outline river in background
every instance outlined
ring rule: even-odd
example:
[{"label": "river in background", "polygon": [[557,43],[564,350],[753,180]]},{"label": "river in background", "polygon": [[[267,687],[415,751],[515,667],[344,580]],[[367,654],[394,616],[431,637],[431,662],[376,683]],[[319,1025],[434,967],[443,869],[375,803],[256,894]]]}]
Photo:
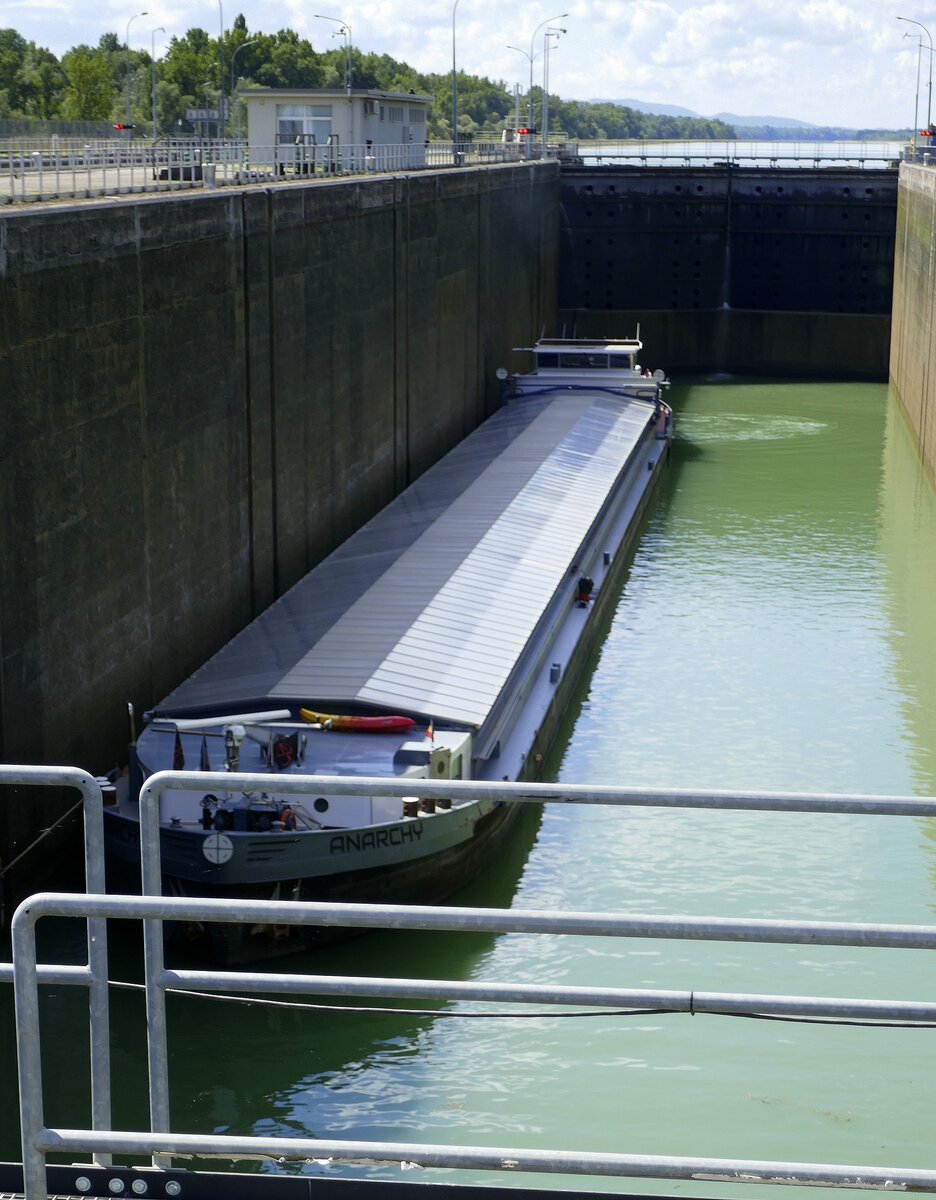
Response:
[{"label": "river in background", "polygon": [[[783,383],[716,377],[673,388],[678,431],[671,464],[645,525],[606,640],[570,716],[568,739],[557,749],[554,777],[573,782],[936,795],[936,500],[899,414],[881,384]],[[856,1028],[681,1015],[469,1019],[437,1013],[340,1013],[171,998],[173,1125],[179,1129],[904,1166],[930,1167],[936,1031]],[[936,901],[936,827],[933,822],[898,818],[580,807],[529,812],[506,858],[457,902],[573,910],[932,923]],[[667,988],[929,999],[936,971],[924,952],[576,938],[399,933],[369,936],[316,957],[318,971]],[[46,1004],[50,1124],[86,1120],[86,1039],[79,1021],[82,998],[58,990]],[[146,1120],[141,997],[121,990],[114,995],[116,1111],[122,1128],[142,1127]],[[0,1110],[0,1157],[17,1158],[9,996],[0,992],[0,1074],[7,1092]],[[604,1180],[599,1189],[702,1196],[765,1195],[768,1187]],[[572,1187],[571,1178],[521,1176],[505,1182]],[[447,1179],[502,1182],[465,1171]]]}]

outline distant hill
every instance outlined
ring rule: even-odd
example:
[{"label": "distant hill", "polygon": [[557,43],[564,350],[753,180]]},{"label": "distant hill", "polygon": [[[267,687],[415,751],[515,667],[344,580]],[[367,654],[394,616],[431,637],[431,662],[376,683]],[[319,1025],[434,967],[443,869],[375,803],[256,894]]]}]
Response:
[{"label": "distant hill", "polygon": [[791,118],[771,116],[747,116],[724,112],[716,113],[714,118],[736,126],[749,127],[747,126],[781,128],[816,129],[815,125]]},{"label": "distant hill", "polygon": [[[801,120],[784,117],[760,116],[748,116],[725,112],[718,112],[711,118],[738,127],[762,127],[800,129],[813,129],[817,127]],[[684,107],[655,102],[648,102],[630,98],[626,99],[598,99],[589,101],[593,103],[610,103],[630,108],[641,113],[705,119],[702,114]]]},{"label": "distant hill", "polygon": [[681,106],[650,102],[645,102],[634,99],[617,99],[604,98],[587,101],[591,103],[613,104],[629,108],[635,111],[647,114],[655,114],[679,117],[700,118],[701,114]]},{"label": "distant hill", "polygon": [[[808,121],[799,121],[791,116],[741,116],[737,113],[717,113],[713,116],[702,116],[690,108],[683,108],[676,104],[661,104],[651,100],[593,100],[577,102],[591,104],[615,104],[646,116],[666,116],[670,118],[703,121],[719,121],[735,130],[733,136],[744,139],[770,139],[785,142],[800,138],[814,138],[819,142],[838,142],[852,138],[879,140],[898,140],[906,135],[907,130],[865,130],[835,125],[810,125]],[[642,137],[641,133],[628,133],[627,137]],[[701,138],[707,134],[698,134]]]}]

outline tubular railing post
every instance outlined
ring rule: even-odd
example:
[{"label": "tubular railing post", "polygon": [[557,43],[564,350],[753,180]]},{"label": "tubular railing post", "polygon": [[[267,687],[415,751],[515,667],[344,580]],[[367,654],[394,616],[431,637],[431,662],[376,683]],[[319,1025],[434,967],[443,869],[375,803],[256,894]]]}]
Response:
[{"label": "tubular railing post", "polygon": [[[87,921],[87,950],[90,979],[89,994],[89,1011],[92,1123],[94,1128],[107,1129],[111,1123],[110,1072],[110,1045],[107,932],[105,919],[89,917]],[[86,886],[91,894],[102,894],[106,891],[104,858],[103,799],[100,786],[91,775],[75,768],[29,766],[0,767],[0,784],[11,786],[68,786],[77,789],[82,795]],[[99,1165],[109,1165],[110,1155],[94,1158]]]},{"label": "tubular railing post", "polygon": [[[18,911],[14,916],[11,928],[14,956],[17,967],[14,977],[14,987],[17,1030],[35,1030],[35,1037],[18,1036],[17,1041],[19,1099],[25,1200],[47,1200],[45,1157],[38,1145],[39,1137],[44,1128],[41,1054],[39,1040],[39,1005],[35,934],[35,923],[30,914]],[[96,1162],[103,1161],[95,1155]]]},{"label": "tubular railing post", "polygon": [[[184,918],[210,921],[247,920],[349,924],[391,928],[481,929],[546,933],[581,932],[593,935],[644,936],[708,937],[821,944],[930,949],[936,948],[936,927],[676,917],[625,917],[603,914],[332,903],[211,900],[48,893],[23,903],[13,918],[13,936],[16,967],[17,1027],[23,1066],[20,1082],[24,1132],[25,1200],[45,1200],[44,1153],[54,1152],[152,1154],[154,1162],[171,1159],[173,1154],[281,1158],[414,1162],[425,1168],[471,1168],[599,1176],[791,1183],[884,1190],[936,1192],[936,1172],[909,1168],[549,1150],[275,1137],[47,1128],[43,1122],[34,923],[42,916],[131,917],[156,922]],[[393,980],[216,971],[178,971],[146,982],[158,990],[180,984],[205,989],[415,996],[528,1002],[540,998],[548,1003],[602,1005],[613,997],[643,999],[643,994],[614,989],[442,980]],[[688,993],[669,994],[682,1011],[718,1010],[730,999],[742,1006],[765,998],[713,993]],[[854,1014],[877,1018],[890,1011],[900,1014],[903,1002],[845,1001],[856,1008]],[[902,1015],[908,1020],[930,1020],[934,1005],[907,1006]],[[804,1011],[835,1008],[843,1002],[805,998]],[[185,776],[164,774],[149,805],[156,810],[159,787],[174,786]]]},{"label": "tubular railing post", "polygon": [[[74,786],[81,792],[84,806],[88,896],[65,898],[72,906],[82,902],[88,930],[88,975],[91,1034],[93,1130],[110,1128],[106,916],[126,915],[143,918],[146,962],[149,1082],[152,1133],[169,1134],[168,1038],[164,989],[180,976],[164,970],[161,921],[178,917],[208,921],[247,919],[285,924],[318,923],[360,928],[391,928],[408,924],[415,928],[466,929],[513,932],[549,932],[661,938],[693,937],[794,944],[869,945],[936,949],[936,929],[920,926],[848,925],[832,922],[742,921],[720,918],[615,917],[608,914],[548,914],[515,910],[507,911],[308,904],[289,902],[171,901],[161,899],[160,796],[166,788],[197,792],[217,784],[257,790],[269,783],[267,775],[164,771],[148,779],[140,793],[140,842],[143,897],[112,900],[104,896],[103,803],[99,783],[84,772],[66,768],[0,767],[0,783]],[[557,784],[512,784],[465,781],[426,782],[425,793],[459,800],[502,799],[531,803],[549,802],[787,812],[833,812],[931,817],[936,815],[936,798],[653,788],[620,788]],[[316,776],[315,789],[347,795],[365,790],[374,795],[404,796],[412,790],[411,780]],[[37,1014],[36,986],[37,968],[27,966],[17,993],[18,1022]],[[28,1089],[35,1051],[28,1046],[20,1070],[31,1137],[41,1125],[41,1105],[37,1121]],[[312,783],[307,777],[283,775],[276,786],[286,794],[302,794]],[[157,1149],[153,1163],[162,1167],[168,1151]],[[54,897],[70,915],[76,910],[59,897]],[[105,1166],[109,1158],[102,1153],[96,1161]],[[101,1138],[95,1151],[110,1144]]]},{"label": "tubular railing post", "polygon": [[[168,1060],[169,1060],[165,993],[161,982],[164,969],[163,930],[161,921],[145,920],[143,924],[144,966],[146,989],[148,1078],[151,1128],[154,1132],[168,1132],[170,1127]],[[161,785],[158,779],[151,778],[144,783],[139,798],[140,849],[141,853],[141,891],[144,896],[162,896],[159,825]],[[153,1167],[169,1167],[169,1159],[161,1155],[153,1155]]]}]

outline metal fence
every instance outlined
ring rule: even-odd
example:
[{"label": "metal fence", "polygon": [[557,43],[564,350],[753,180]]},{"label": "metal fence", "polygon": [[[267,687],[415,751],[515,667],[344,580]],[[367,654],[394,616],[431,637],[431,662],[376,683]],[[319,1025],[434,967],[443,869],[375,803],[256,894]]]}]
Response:
[{"label": "metal fence", "polygon": [[832,166],[885,167],[894,166],[904,157],[912,158],[914,147],[900,142],[858,141],[829,142],[810,140],[768,141],[734,139],[730,140],[641,139],[579,141],[576,154],[587,163],[612,165],[617,162],[645,166],[699,166],[728,163],[734,165],[827,167]]},{"label": "metal fence", "polygon": [[[25,1197],[34,1200],[47,1196],[46,1156],[53,1153],[90,1154],[106,1166],[110,1154],[151,1157],[153,1167],[168,1168],[172,1156],[411,1164],[427,1168],[457,1168],[602,1177],[800,1184],[876,1190],[936,1191],[936,1171],[888,1167],[529,1149],[521,1147],[442,1146],[422,1143],[188,1134],[170,1130],[166,991],[234,992],[394,998],[585,1008],[605,1007],[850,1019],[931,1025],[936,1019],[936,1001],[903,1001],[402,978],[371,978],[209,970],[166,970],[161,926],[164,921],[247,922],[342,927],[641,938],[660,938],[936,950],[936,926],[670,917],[602,913],[289,902],[50,894],[32,897],[17,909],[12,929]],[[53,915],[88,920],[90,929],[103,930],[109,917],[143,920],[151,1129],[120,1132],[109,1127],[109,1059],[96,1040],[91,1047],[92,1093],[98,1096],[90,1129],[55,1129],[44,1122],[38,987],[47,981],[88,987],[91,1020],[106,984],[99,958],[80,969],[36,964],[36,923]],[[426,795],[462,800],[467,793],[529,803],[598,804],[933,817],[936,798],[738,792],[426,781]],[[229,773],[163,772],[148,779],[140,800],[144,871],[151,887],[158,880],[159,798],[166,788],[196,791],[233,781]],[[86,820],[96,830],[101,788],[81,771],[0,767],[0,783],[73,784],[87,797]],[[307,778],[283,776],[277,785],[289,793],[324,789],[400,795],[412,793],[412,780]],[[135,1194],[178,1195],[178,1185],[164,1173],[134,1176],[130,1190]],[[126,1190],[127,1169],[111,1179],[110,1193]],[[87,1193],[91,1185],[76,1167],[73,1188]],[[260,786],[267,777],[237,776],[238,786]],[[91,858],[99,853],[97,834],[87,841]],[[88,879],[98,879],[97,866],[91,865]]]},{"label": "metal fence", "polygon": [[281,144],[254,147],[241,139],[210,140],[196,139],[123,140],[116,138],[80,138],[52,135],[38,142],[34,137],[11,137],[0,140],[0,204],[33,202],[231,186],[275,185],[332,178],[519,162],[546,157],[569,163],[596,165],[622,163],[649,167],[722,164],[782,166],[893,166],[900,160],[928,163],[936,159],[929,147],[882,143],[654,141],[647,140],[578,142],[556,138],[545,148],[536,140],[406,143],[397,145]]},{"label": "metal fence", "polygon": [[[368,978],[164,969],[161,964],[161,921],[246,921],[379,928],[625,937],[694,938],[936,950],[936,927],[630,917],[595,913],[554,913],[502,910],[129,897],[76,896],[49,893],[26,900],[14,916],[13,933],[25,1200],[47,1197],[45,1158],[50,1153],[151,1155],[154,1167],[168,1167],[172,1155],[212,1158],[413,1164],[425,1168],[470,1168],[493,1171],[732,1182],[792,1183],[862,1189],[936,1191],[936,1171],[886,1167],[590,1152],[562,1149],[541,1151],[520,1147],[441,1146],[434,1144],[272,1136],[198,1135],[171,1131],[159,1080],[166,1063],[161,1044],[152,1034],[169,990],[452,1000],[582,1007],[664,1007],[681,1012],[737,1012],[933,1023],[936,1004],[688,992],[387,978]],[[150,1131],[52,1128],[44,1124],[35,923],[47,916],[142,919],[158,936],[146,942],[146,985],[152,1120]]]},{"label": "metal fence", "polygon": [[71,121],[51,119],[21,118],[0,118],[0,139],[17,138],[29,139],[34,145],[37,141],[60,138],[113,138],[113,124],[108,121]]},{"label": "metal fence", "polygon": [[512,143],[409,143],[397,145],[307,145],[291,143],[255,147],[240,140],[208,141],[124,141],[113,139],[52,138],[39,145],[19,137],[0,141],[0,203],[33,202],[240,185],[273,185],[340,177],[513,162],[541,156],[541,150]]}]

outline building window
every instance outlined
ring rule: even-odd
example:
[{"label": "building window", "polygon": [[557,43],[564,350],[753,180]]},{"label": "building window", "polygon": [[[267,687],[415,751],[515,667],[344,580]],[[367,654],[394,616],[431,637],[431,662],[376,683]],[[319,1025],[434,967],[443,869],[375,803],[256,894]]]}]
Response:
[{"label": "building window", "polygon": [[332,105],[293,105],[283,104],[276,106],[276,120],[277,142],[281,144],[300,141],[304,143],[325,144],[332,131]]},{"label": "building window", "polygon": [[394,105],[384,105],[381,111],[381,119],[385,119],[390,122],[403,124],[403,110],[402,106]]},{"label": "building window", "polygon": [[410,107],[408,116],[410,124],[424,124],[426,120],[426,110],[423,108],[414,108]]}]

